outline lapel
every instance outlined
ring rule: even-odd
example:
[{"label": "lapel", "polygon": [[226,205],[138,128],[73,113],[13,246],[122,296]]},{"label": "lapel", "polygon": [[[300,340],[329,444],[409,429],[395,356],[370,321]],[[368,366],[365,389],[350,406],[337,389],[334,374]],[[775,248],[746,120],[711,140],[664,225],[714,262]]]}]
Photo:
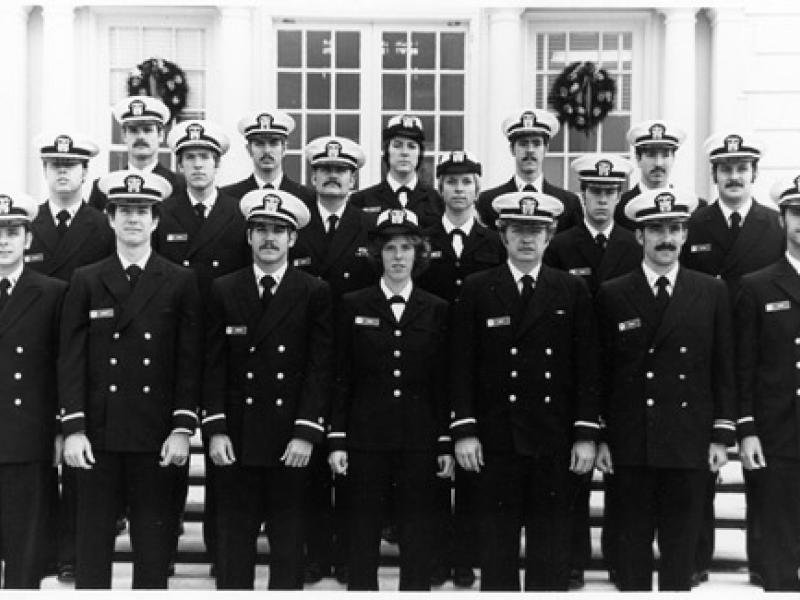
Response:
[{"label": "lapel", "polygon": [[[558,284],[552,276],[551,270],[547,266],[542,265],[539,272],[539,276],[536,283],[533,295],[528,305],[522,313],[519,321],[519,325],[515,327],[515,338],[522,338],[532,326],[545,314],[556,291],[556,287]],[[516,285],[514,285],[516,291]]]},{"label": "lapel", "polygon": [[[121,331],[136,317],[142,312],[152,297],[165,286],[166,282],[162,261],[156,253],[152,252],[145,268],[134,289],[127,291],[127,299],[121,305],[121,313],[116,328]],[[123,284],[130,289],[130,285],[117,258],[118,272]],[[118,280],[114,279],[112,281],[118,281],[114,285],[119,285]]]},{"label": "lapel", "polygon": [[187,252],[187,257],[190,257],[202,248],[210,244],[228,225],[236,216],[233,210],[233,206],[227,202],[227,196],[218,192],[218,196],[213,208],[193,238],[190,246]]},{"label": "lapel", "polygon": [[[574,246],[591,268],[593,278],[597,278],[599,269],[605,253],[601,252],[595,240],[583,222],[578,227],[575,233]],[[606,248],[606,254],[608,251],[609,241]],[[614,230],[612,228],[612,236]]]},{"label": "lapel", "polygon": [[289,313],[299,307],[304,288],[301,282],[299,273],[293,268],[289,266],[269,305],[268,311],[262,313],[253,337],[253,344],[257,345],[278,325],[284,320]]},{"label": "lapel", "polygon": [[[383,179],[379,185],[378,194],[381,199],[380,203],[383,210],[388,209],[397,209],[401,208],[400,204],[395,193],[388,183],[386,179]],[[411,199],[409,196],[408,200],[408,204],[411,204]],[[413,193],[408,195],[413,196]]]},{"label": "lapel", "polygon": [[788,261],[784,256],[777,264],[778,272],[775,276],[774,282],[776,286],[783,290],[794,302],[800,304],[800,277]]},{"label": "lapel", "polygon": [[10,326],[14,325],[25,311],[29,310],[42,294],[41,287],[31,280],[31,276],[28,268],[24,267],[22,273],[14,289],[11,294],[5,307],[0,313],[0,336],[4,335]]},{"label": "lapel", "polygon": [[[704,214],[705,227],[713,241],[716,245],[723,249],[725,256],[723,260],[723,264],[729,261],[731,258],[729,250],[729,229],[724,216],[720,208],[719,199]],[[741,238],[742,230],[739,237]]]},{"label": "lapel", "polygon": [[[253,174],[252,174],[242,182],[242,191],[246,194],[247,192],[255,190],[259,188],[258,184]],[[285,176],[284,179],[285,182]]]},{"label": "lapel", "polygon": [[72,222],[57,246],[57,250],[52,257],[52,261],[49,266],[49,272],[51,273],[58,269],[76,254],[86,242],[94,238],[93,233],[96,228],[95,224],[90,220],[88,207],[82,203]]},{"label": "lapel", "polygon": [[47,202],[43,202],[39,207],[37,215],[33,221],[32,228],[35,237],[43,244],[50,254],[54,254],[59,241],[58,233],[55,226],[54,219]]},{"label": "lapel", "polygon": [[621,225],[614,224],[613,228],[604,253],[598,266],[596,276],[598,282],[607,280],[609,275],[614,272],[617,265],[629,249],[622,239],[623,235]]},{"label": "lapel", "polygon": [[[465,260],[465,257],[469,256],[481,247],[485,241],[486,237],[485,235],[486,229],[479,224],[477,220],[474,220],[472,229],[466,238],[461,255],[461,260]],[[447,246],[449,246],[454,257],[455,255],[448,236],[447,237]]]},{"label": "lapel", "polygon": [[[416,285],[413,285],[411,293],[402,314],[398,325],[403,328],[413,321],[419,313],[423,310],[425,305],[420,299],[420,294]],[[388,309],[391,313],[391,308]]]},{"label": "lapel", "polygon": [[520,301],[520,294],[507,263],[496,267],[494,281],[490,286],[490,290],[496,297],[502,306],[504,312],[500,315],[489,315],[492,316],[503,316],[507,315],[512,317],[512,327],[516,318]]},{"label": "lapel", "polygon": [[[120,327],[121,312],[125,304],[131,293],[129,281],[123,270],[117,252],[104,260],[102,268],[99,274],[99,278],[102,284],[113,298],[114,304],[116,324],[118,330]],[[109,308],[106,305],[99,308]]]},{"label": "lapel", "polygon": [[[341,219],[334,232],[330,247],[328,248],[327,255],[323,255],[323,261],[319,272],[324,273],[331,268],[338,258],[350,248],[352,241],[361,233],[361,212],[347,204],[342,214]],[[323,239],[326,234],[323,227],[321,233]],[[320,226],[322,226],[321,219]]]},{"label": "lapel", "polygon": [[640,265],[628,275],[628,284],[624,290],[624,294],[633,306],[636,314],[641,317],[644,322],[643,325],[650,332],[654,331],[657,325],[655,311],[656,311],[655,296],[650,288],[641,266]]},{"label": "lapel", "polygon": [[657,347],[685,317],[687,315],[691,314],[691,306],[698,297],[699,293],[686,281],[687,277],[683,269],[679,268],[676,280],[675,288],[665,311],[663,317],[653,340],[653,347]]},{"label": "lapel", "polygon": [[[442,252],[443,258],[445,254],[453,261],[458,260],[453,249],[450,236],[445,230],[443,224],[440,219],[434,226],[429,237],[431,240],[435,240],[435,246]],[[462,259],[467,253],[467,246],[468,240],[472,237],[476,227],[473,225],[473,230],[467,240],[462,251]]]},{"label": "lapel", "polygon": [[321,272],[322,265],[326,262],[326,258],[324,244],[326,233],[317,205],[309,208],[311,217],[309,224],[299,234],[308,246],[309,252],[312,258],[312,264],[311,266],[315,273]]},{"label": "lapel", "polygon": [[[197,215],[193,209],[190,201],[186,192],[170,197],[174,203],[171,213],[175,219],[191,237],[192,241],[197,237],[200,225]],[[194,246],[194,241],[191,245]]]},{"label": "lapel", "polygon": [[248,332],[249,340],[253,338],[256,327],[262,315],[262,307],[255,278],[254,272],[252,267],[248,267],[239,271],[235,282],[233,286],[237,299],[241,313],[244,317],[248,328]]},{"label": "lapel", "polygon": [[406,207],[407,210],[413,210],[424,203],[428,197],[428,189],[419,179],[415,188],[408,195],[408,199]]},{"label": "lapel", "polygon": [[[376,314],[386,323],[392,328],[396,327],[397,322],[384,294],[379,284],[368,287],[370,291],[366,300],[367,316]],[[409,306],[406,306],[401,319],[401,323],[405,321],[406,316]]]},{"label": "lapel", "polygon": [[[720,272],[725,272],[733,268],[739,260],[746,257],[755,251],[753,247],[757,245],[762,239],[765,232],[769,225],[769,221],[767,217],[764,213],[762,207],[753,199],[753,203],[736,240],[725,256],[722,264],[720,268]],[[725,226],[727,230],[727,224]]]}]

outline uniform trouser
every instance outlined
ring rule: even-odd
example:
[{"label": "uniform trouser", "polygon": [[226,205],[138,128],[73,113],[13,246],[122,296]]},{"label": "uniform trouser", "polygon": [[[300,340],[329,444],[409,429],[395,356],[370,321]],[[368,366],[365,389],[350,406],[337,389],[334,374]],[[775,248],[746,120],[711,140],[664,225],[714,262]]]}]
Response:
[{"label": "uniform trouser", "polygon": [[380,536],[384,513],[383,508],[390,494],[394,493],[399,537],[400,565],[399,590],[404,591],[424,591],[430,589],[430,576],[436,495],[436,456],[432,453],[417,453],[397,451],[377,452],[350,450],[348,472],[350,499],[350,515],[349,590],[378,590],[377,574],[379,561]]},{"label": "uniform trouser", "polygon": [[129,528],[133,558],[133,589],[166,589],[168,580],[168,568],[174,546],[177,515],[174,509],[174,495],[180,476],[180,467],[172,466],[160,467],[158,453],[109,452],[94,450],[95,463],[91,469],[78,469],[78,499],[76,589],[109,589],[111,585],[113,554],[116,535],[116,523],[121,505],[128,508]]},{"label": "uniform trouser", "polygon": [[570,569],[582,572],[588,568],[591,557],[590,507],[590,500],[592,479],[591,472],[578,477],[576,496],[572,512],[572,534],[570,542]]},{"label": "uniform trouser", "polygon": [[757,470],[744,470],[745,495],[746,503],[746,551],[749,571],[754,574],[762,574],[764,570],[762,549],[763,529],[758,508],[761,502],[761,481],[763,477],[763,469]]},{"label": "uniform trouser", "polygon": [[38,589],[42,578],[42,566],[45,547],[46,526],[51,506],[49,481],[52,475],[52,466],[45,462],[34,462],[30,463],[8,464],[0,465],[0,544],[2,545],[5,568],[4,589]]},{"label": "uniform trouser", "polygon": [[349,476],[336,475],[333,482],[334,499],[333,520],[333,544],[332,565],[338,569],[348,566],[348,557],[350,544],[349,540],[350,510]]},{"label": "uniform trouser", "polygon": [[215,473],[216,515],[217,589],[253,589],[257,554],[256,544],[261,522],[266,516],[270,555],[269,590],[303,589],[302,568],[304,533],[304,494],[307,488],[308,468],[287,467],[280,465],[270,467],[246,466],[236,463],[224,467],[212,466]]},{"label": "uniform trouser", "polygon": [[57,558],[59,565],[70,564],[74,566],[76,558],[76,532],[77,510],[77,476],[76,469],[63,464],[61,472],[61,483],[57,514],[58,524],[57,528],[58,546]]},{"label": "uniform trouser", "polygon": [[763,558],[762,573],[765,591],[800,592],[800,580],[797,575],[800,564],[800,460],[768,456],[766,459],[767,467],[761,470],[759,485],[759,503],[756,509],[763,533],[761,549]]},{"label": "uniform trouser", "polygon": [[475,498],[475,476],[456,465],[455,480],[437,479],[437,537],[435,543],[434,567],[453,568],[473,568],[477,563],[478,535],[477,528]]},{"label": "uniform trouser", "polygon": [[678,469],[616,466],[615,470],[612,497],[618,530],[617,569],[619,586],[622,591],[651,591],[654,561],[652,545],[655,536],[658,542],[660,554],[659,569],[659,589],[663,591],[690,591],[695,551],[701,521],[705,487],[709,473],[702,469]]},{"label": "uniform trouser", "polygon": [[526,551],[524,560],[525,576],[524,587],[526,591],[567,591],[569,576],[569,547],[571,535],[571,513],[576,494],[577,477],[569,471],[569,457],[567,453],[555,456],[531,457],[514,454],[485,455],[485,465],[477,478],[479,511],[481,591],[520,591],[519,571],[520,537],[521,527],[525,528]]},{"label": "uniform trouser", "polygon": [[332,563],[333,547],[333,521],[335,517],[332,501],[332,473],[327,461],[327,451],[325,447],[314,449],[309,466],[309,475],[308,488],[306,494],[306,526],[305,531],[306,553],[306,564],[317,563],[323,570],[324,576]]},{"label": "uniform trouser", "polygon": [[717,473],[709,473],[704,492],[704,499],[701,526],[699,532],[697,545],[695,550],[694,571],[701,572],[710,570],[714,550],[715,540],[715,519],[714,502],[716,491]]}]

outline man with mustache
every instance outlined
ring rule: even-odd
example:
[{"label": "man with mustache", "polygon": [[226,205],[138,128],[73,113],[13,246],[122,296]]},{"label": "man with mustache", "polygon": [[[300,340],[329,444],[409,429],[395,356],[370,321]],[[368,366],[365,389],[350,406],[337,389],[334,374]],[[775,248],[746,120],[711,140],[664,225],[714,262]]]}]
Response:
[{"label": "man with mustache", "polygon": [[108,198],[107,212],[110,224],[115,233],[116,252],[107,258],[76,270],[65,299],[60,331],[59,388],[62,430],[65,436],[64,459],[69,466],[78,468],[78,503],[76,585],[77,589],[107,589],[111,588],[116,518],[121,505],[129,511],[134,589],[167,589],[170,556],[174,550],[178,516],[174,503],[189,456],[190,439],[197,425],[197,407],[202,369],[202,305],[194,272],[164,259],[152,250],[151,237],[158,224],[159,203],[172,192],[169,183],[159,175],[117,170],[101,178],[99,185]]},{"label": "man with mustache", "polygon": [[257,534],[266,512],[270,550],[269,589],[303,589],[304,506],[313,446],[324,438],[330,388],[333,330],[329,284],[288,264],[288,249],[296,243],[297,231],[309,224],[309,210],[301,200],[282,190],[255,190],[247,193],[239,203],[247,224],[247,240],[252,250],[253,264],[213,281],[209,306],[202,421],[205,435],[209,438],[210,469],[214,471],[217,512],[217,589],[252,589],[254,584]]},{"label": "man with mustache", "polygon": [[513,192],[496,197],[492,206],[499,215],[498,229],[509,260],[504,264],[469,275],[453,308],[451,335],[451,425],[456,457],[462,468],[476,474],[480,558],[482,591],[520,591],[519,566],[521,527],[525,528],[524,590],[529,591],[564,591],[568,590],[571,510],[577,491],[577,476],[592,471],[595,454],[595,442],[600,430],[597,407],[598,355],[595,320],[588,288],[580,278],[541,264],[542,256],[556,229],[555,222],[563,207],[559,199],[537,192]]},{"label": "man with mustache", "polygon": [[[305,156],[312,173],[312,181],[317,193],[313,203],[309,204],[310,220],[308,226],[299,231],[296,242],[289,252],[289,260],[294,267],[321,278],[330,285],[336,315],[342,295],[366,287],[377,281],[378,275],[372,265],[369,255],[368,233],[372,218],[353,205],[348,197],[355,183],[358,171],[365,163],[364,153],[360,146],[346,137],[324,136],[309,142],[305,149]],[[307,551],[305,578],[306,583],[315,583],[323,577],[330,576],[332,566],[339,581],[346,581],[346,552],[345,477],[336,477],[336,509],[334,515],[331,503],[331,472],[326,461],[327,449],[323,447],[319,453],[312,456],[311,473],[311,484],[308,500],[309,517],[306,537]],[[331,545],[336,538],[336,549]]]},{"label": "man with mustache", "polygon": [[[161,100],[148,96],[134,96],[121,99],[112,108],[113,117],[121,127],[122,142],[126,144],[128,152],[127,163],[120,168],[156,174],[168,180],[174,193],[180,191],[185,183],[182,177],[159,163],[158,152],[161,143],[164,142],[165,130],[171,119],[170,111]],[[105,208],[107,199],[98,186],[99,179],[94,181],[88,204],[100,210]]]},{"label": "man with mustache", "polygon": [[443,202],[437,191],[419,179],[419,172],[425,152],[425,137],[421,119],[415,115],[401,114],[390,118],[382,133],[382,160],[388,171],[385,179],[378,184],[353,193],[349,203],[372,215],[374,223],[378,213],[388,209],[404,208],[413,212],[418,216],[420,227],[428,227],[438,222],[444,210]]},{"label": "man with mustache", "polygon": [[282,163],[286,153],[289,137],[295,128],[295,121],[289,114],[276,110],[268,109],[243,116],[238,123],[238,130],[246,141],[246,149],[252,161],[253,173],[248,177],[238,182],[223,187],[222,192],[239,200],[247,192],[257,189],[279,189],[290,193],[304,201],[309,206],[316,200],[313,191],[289,178],[283,171]]},{"label": "man with mustache", "polygon": [[748,504],[748,511],[756,512],[761,530],[762,575],[766,591],[800,592],[800,554],[797,540],[800,535],[800,437],[798,433],[798,359],[800,311],[800,175],[775,183],[770,193],[779,207],[787,244],[786,253],[776,263],[743,277],[735,309],[735,327],[737,342],[737,367],[740,407],[739,429],[740,453],[745,473],[759,473],[757,504]]},{"label": "man with mustache", "polygon": [[[742,276],[767,266],[780,259],[784,251],[784,234],[777,212],[752,198],[752,186],[758,174],[758,163],[764,148],[763,142],[751,133],[733,129],[710,136],[704,143],[711,165],[711,173],[719,195],[718,200],[710,205],[697,210],[689,221],[687,241],[683,248],[681,260],[685,266],[719,277],[727,284],[732,305],[737,296]],[[759,549],[759,526],[752,520],[756,517],[748,508],[747,551],[752,583],[760,584],[762,567]],[[759,471],[745,471],[745,488],[748,506],[757,504]],[[711,541],[710,548],[713,549],[713,529],[710,529]],[[700,579],[708,576],[701,573]],[[713,504],[707,510],[713,510]]]},{"label": "man with mustache", "polygon": [[[632,164],[621,156],[609,154],[588,154],[572,161],[571,168],[580,180],[584,217],[582,223],[556,235],[545,253],[544,260],[546,264],[584,278],[594,296],[602,282],[632,271],[641,263],[641,249],[633,233],[615,223],[613,216],[625,183],[633,168]],[[589,503],[591,480],[590,473],[582,478],[579,498],[575,505],[575,520],[573,530],[570,587],[575,590],[584,586],[584,573],[591,558],[591,547],[589,517]],[[604,543],[611,529],[608,524],[613,512],[606,498],[604,505]],[[612,570],[609,544],[603,544],[603,554],[610,570]],[[611,483],[612,475],[604,478],[606,490]]]},{"label": "man with mustache", "polygon": [[597,468],[614,476],[607,500],[621,518],[614,519],[618,545],[615,560],[617,586],[624,591],[650,591],[652,586],[654,537],[658,540],[660,552],[658,584],[661,591],[690,591],[696,549],[709,471],[717,473],[727,460],[727,447],[734,443],[735,402],[732,330],[728,292],[722,281],[679,265],[679,255],[687,237],[687,221],[697,203],[696,197],[673,190],[646,190],[626,206],[626,216],[637,223],[636,238],[643,248],[644,259],[639,269],[601,284],[596,300],[603,361],[601,394],[604,435],[597,454]]},{"label": "man with mustache", "polygon": [[559,131],[559,121],[550,111],[539,109],[523,109],[511,114],[503,120],[501,130],[510,143],[510,152],[515,162],[515,174],[508,182],[482,192],[477,201],[476,208],[481,223],[491,229],[496,230],[497,213],[492,209],[492,203],[495,198],[506,193],[521,191],[537,191],[557,198],[562,202],[564,209],[557,221],[557,231],[561,232],[583,222],[583,218],[580,201],[577,195],[554,185],[544,179],[544,165],[546,153],[550,142]]},{"label": "man with mustache", "polygon": [[[83,185],[86,179],[89,160],[98,154],[98,146],[83,136],[72,131],[63,129],[40,135],[37,141],[48,191],[48,199],[39,206],[37,214],[30,225],[32,241],[25,251],[25,262],[31,269],[69,283],[75,269],[105,258],[114,251],[114,235],[104,214],[83,201]],[[60,582],[74,582],[75,558],[76,482],[74,469],[64,466],[62,470],[60,491],[56,473],[53,482],[54,522],[52,527],[57,529],[57,534],[50,536],[47,563],[53,563]]]}]

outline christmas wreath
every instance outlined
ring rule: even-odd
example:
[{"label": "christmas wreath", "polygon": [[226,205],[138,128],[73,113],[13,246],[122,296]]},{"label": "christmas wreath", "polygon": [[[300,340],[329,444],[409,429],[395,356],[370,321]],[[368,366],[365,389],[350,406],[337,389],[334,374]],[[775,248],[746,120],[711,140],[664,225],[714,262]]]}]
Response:
[{"label": "christmas wreath", "polygon": [[599,68],[592,62],[573,62],[563,70],[552,85],[548,99],[549,104],[557,113],[561,123],[567,122],[571,128],[588,133],[592,130],[603,120],[614,106],[616,90],[616,83],[606,70]]},{"label": "christmas wreath", "polygon": [[176,64],[170,61],[158,58],[150,58],[138,65],[131,73],[127,80],[128,96],[145,95],[160,98],[170,110],[172,120],[174,120],[185,107],[187,102],[188,88],[184,71]]}]

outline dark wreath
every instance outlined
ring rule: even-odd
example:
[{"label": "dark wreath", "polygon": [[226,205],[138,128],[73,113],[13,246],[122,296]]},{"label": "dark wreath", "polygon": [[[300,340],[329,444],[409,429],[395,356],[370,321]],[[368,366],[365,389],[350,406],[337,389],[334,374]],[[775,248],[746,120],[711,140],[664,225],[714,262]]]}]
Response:
[{"label": "dark wreath", "polygon": [[158,58],[150,58],[138,65],[127,79],[128,96],[145,95],[160,98],[170,110],[172,121],[176,118],[185,107],[187,102],[188,87],[184,71],[176,64],[170,61]]},{"label": "dark wreath", "polygon": [[600,123],[614,107],[616,91],[616,83],[606,70],[599,68],[592,62],[573,62],[563,70],[552,85],[548,99],[549,104],[556,112],[561,123],[566,123],[574,129],[588,133]]}]

